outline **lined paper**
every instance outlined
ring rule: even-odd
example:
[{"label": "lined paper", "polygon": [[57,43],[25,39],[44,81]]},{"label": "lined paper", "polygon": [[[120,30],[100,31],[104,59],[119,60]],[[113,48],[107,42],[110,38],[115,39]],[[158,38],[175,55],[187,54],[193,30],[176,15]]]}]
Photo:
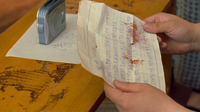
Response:
[{"label": "lined paper", "polygon": [[95,2],[87,0],[82,0],[80,3],[77,23],[78,35],[78,50],[81,61],[82,66],[93,74],[102,78],[108,83],[113,86],[113,81],[116,79],[125,82],[134,82],[147,83],[151,85],[160,89],[165,92],[165,84],[163,68],[160,51],[156,35],[151,33],[145,32],[142,26],[144,23],[143,21],[133,15],[121,12],[111,8],[102,3]]}]

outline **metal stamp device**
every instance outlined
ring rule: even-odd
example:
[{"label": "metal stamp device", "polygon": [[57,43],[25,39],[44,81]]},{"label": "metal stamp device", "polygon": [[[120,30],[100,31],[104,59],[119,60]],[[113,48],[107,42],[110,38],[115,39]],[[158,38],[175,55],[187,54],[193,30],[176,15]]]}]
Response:
[{"label": "metal stamp device", "polygon": [[39,36],[39,43],[42,44],[48,45],[49,44],[66,28],[66,21],[65,17],[66,11],[65,4],[65,0],[49,0],[43,5],[42,5],[38,11],[37,16],[37,24]]}]

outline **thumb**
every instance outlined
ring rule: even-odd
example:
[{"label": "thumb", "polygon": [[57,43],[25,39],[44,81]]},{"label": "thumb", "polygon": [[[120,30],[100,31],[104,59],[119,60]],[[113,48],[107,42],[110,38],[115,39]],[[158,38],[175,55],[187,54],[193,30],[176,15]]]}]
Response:
[{"label": "thumb", "polygon": [[140,90],[140,84],[138,83],[122,82],[117,80],[114,80],[114,83],[113,83],[116,88],[124,92],[136,92]]},{"label": "thumb", "polygon": [[168,33],[172,31],[174,27],[173,28],[174,24],[171,23],[173,22],[168,21],[166,22],[152,23],[145,23],[143,26],[144,30],[148,31],[146,32],[155,33]]}]

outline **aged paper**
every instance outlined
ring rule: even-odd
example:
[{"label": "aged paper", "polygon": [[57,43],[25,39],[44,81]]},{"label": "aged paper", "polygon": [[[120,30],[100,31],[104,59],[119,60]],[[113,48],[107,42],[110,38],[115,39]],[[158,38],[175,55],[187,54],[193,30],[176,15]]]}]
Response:
[{"label": "aged paper", "polygon": [[37,29],[37,25],[36,20],[31,26],[17,42],[9,51],[6,56],[18,57],[32,59],[42,60],[56,62],[63,62],[67,63],[80,64],[80,59],[77,50],[77,24],[76,26],[77,20],[77,15],[75,14],[66,14],[66,29],[52,42],[48,45],[45,45],[39,44],[39,38]]},{"label": "aged paper", "polygon": [[77,23],[78,33],[78,51],[81,59],[81,63],[84,68],[97,76],[101,77],[112,86],[115,79],[125,82],[135,82],[148,83],[160,89],[165,92],[165,84],[163,68],[160,51],[156,35],[148,33],[144,31],[142,26],[144,23],[143,21],[133,15],[125,13],[112,9],[104,4],[86,0],[81,0],[79,7],[78,19]]}]

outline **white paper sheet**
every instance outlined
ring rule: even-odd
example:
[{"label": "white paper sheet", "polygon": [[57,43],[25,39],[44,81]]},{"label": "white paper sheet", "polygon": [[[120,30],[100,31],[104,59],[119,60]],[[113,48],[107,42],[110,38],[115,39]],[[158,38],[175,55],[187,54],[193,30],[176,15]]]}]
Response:
[{"label": "white paper sheet", "polygon": [[32,59],[49,61],[58,62],[63,62],[67,63],[80,64],[80,59],[77,50],[77,15],[73,14],[66,14],[66,28],[53,42],[48,45],[43,45],[39,44],[39,40],[36,20],[31,26],[25,33],[9,51],[6,56],[10,56],[17,57]]},{"label": "white paper sheet", "polygon": [[156,35],[148,33],[144,31],[142,26],[144,23],[143,21],[133,15],[125,13],[120,12],[116,10],[110,8],[104,4],[90,1],[86,0],[81,0],[79,7],[78,19],[77,23],[78,29],[78,49],[81,60],[81,63],[84,68],[97,76],[101,77],[111,85],[113,86],[113,82],[115,79],[120,80],[124,82],[135,82],[148,83],[160,89],[165,92],[165,84],[163,68],[160,51]]}]

